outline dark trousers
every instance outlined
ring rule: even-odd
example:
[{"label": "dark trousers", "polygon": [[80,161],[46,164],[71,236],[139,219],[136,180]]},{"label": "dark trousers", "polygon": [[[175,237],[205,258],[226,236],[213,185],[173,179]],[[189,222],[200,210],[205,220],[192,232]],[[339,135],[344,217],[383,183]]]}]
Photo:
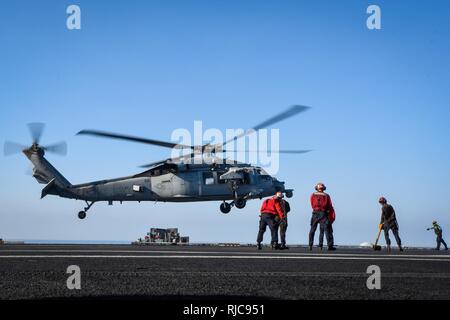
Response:
[{"label": "dark trousers", "polygon": [[268,225],[271,232],[271,244],[278,243],[278,225],[275,221],[275,215],[271,214],[263,213],[261,216],[259,224],[259,230],[257,238],[257,243],[261,243],[263,240],[263,236],[266,230],[266,229]]},{"label": "dark trousers", "polygon": [[445,241],[443,240],[442,235],[437,235],[436,241],[437,243],[437,248],[435,249],[439,250],[442,242],[442,244],[443,244],[446,249],[447,249],[447,245]]},{"label": "dark trousers", "polygon": [[394,235],[395,238],[398,246],[401,246],[401,240],[399,236],[398,229],[398,228],[395,222],[395,225],[390,225],[392,226],[386,225],[384,227],[383,226],[386,243],[389,247],[391,244],[391,242],[389,236],[389,230],[391,230]]},{"label": "dark trousers", "polygon": [[[313,212],[311,220],[311,227],[309,235],[309,245],[312,246],[314,241],[314,236],[318,225],[320,225],[320,231],[324,233],[326,237],[328,246],[330,247],[333,246],[333,242],[332,244],[333,239],[330,235],[330,230],[328,218],[326,212]],[[320,235],[319,238],[319,246],[323,246],[323,234],[320,240]]]},{"label": "dark trousers", "polygon": [[[328,232],[329,236],[327,239],[328,248],[329,247],[335,246],[334,245],[333,229],[332,224],[329,220],[326,225],[326,228],[328,228]],[[323,241],[325,230],[324,231],[321,227],[320,229],[319,238],[319,246],[322,247],[323,247]]]},{"label": "dark trousers", "polygon": [[281,221],[279,225],[280,235],[281,240],[281,244],[284,245],[286,244],[286,233],[288,225],[287,220],[283,221]]}]

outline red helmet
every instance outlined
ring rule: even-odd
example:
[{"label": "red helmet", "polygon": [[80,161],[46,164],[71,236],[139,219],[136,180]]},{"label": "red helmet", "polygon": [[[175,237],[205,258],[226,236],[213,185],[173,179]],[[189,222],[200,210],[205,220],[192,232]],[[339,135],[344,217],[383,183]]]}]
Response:
[{"label": "red helmet", "polygon": [[387,203],[387,202],[386,198],[382,197],[380,197],[378,201],[378,202],[383,204]]},{"label": "red helmet", "polygon": [[325,187],[324,183],[320,182],[316,184],[315,189],[317,191],[319,190],[319,186],[321,186],[323,191],[327,190],[326,189],[326,185]]}]

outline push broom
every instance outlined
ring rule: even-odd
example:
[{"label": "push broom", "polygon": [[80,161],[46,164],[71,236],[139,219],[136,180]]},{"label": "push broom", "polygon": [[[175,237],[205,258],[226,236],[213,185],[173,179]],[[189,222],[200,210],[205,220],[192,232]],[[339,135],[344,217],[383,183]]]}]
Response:
[{"label": "push broom", "polygon": [[378,251],[382,250],[381,249],[381,246],[377,244],[380,236],[383,225],[384,224],[379,224],[378,232],[375,243],[373,246],[373,250]]}]

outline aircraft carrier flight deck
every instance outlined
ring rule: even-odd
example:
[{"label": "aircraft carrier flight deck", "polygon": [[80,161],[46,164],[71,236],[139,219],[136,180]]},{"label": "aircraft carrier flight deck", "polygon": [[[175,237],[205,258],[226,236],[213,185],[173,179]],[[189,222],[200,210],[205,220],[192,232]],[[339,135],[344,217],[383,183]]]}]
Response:
[{"label": "aircraft carrier flight deck", "polygon": [[[0,246],[0,299],[155,299],[159,300],[192,299],[237,299],[241,300],[304,299],[450,299],[450,254],[446,251],[438,251],[422,249],[406,249],[403,253],[395,250],[390,253],[368,249],[338,247],[336,252],[320,251],[317,247],[311,252],[305,247],[292,247],[288,250],[278,251],[266,247],[259,251],[254,247],[242,246],[238,247],[189,245],[183,246],[83,245],[53,245],[8,244]],[[79,266],[81,288],[70,290],[67,285],[68,277],[67,268],[72,265]],[[369,290],[367,284],[369,276],[368,266],[378,266],[381,273],[381,288]]]}]

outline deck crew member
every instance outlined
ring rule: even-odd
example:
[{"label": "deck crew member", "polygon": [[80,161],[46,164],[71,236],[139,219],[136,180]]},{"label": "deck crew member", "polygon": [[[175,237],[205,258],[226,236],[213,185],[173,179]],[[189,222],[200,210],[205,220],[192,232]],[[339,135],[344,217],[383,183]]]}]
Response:
[{"label": "deck crew member", "polygon": [[382,206],[382,210],[380,224],[383,227],[388,252],[392,251],[391,250],[391,242],[389,236],[389,230],[391,230],[395,238],[400,251],[404,251],[401,245],[401,240],[399,236],[399,229],[394,208],[389,204],[387,202],[386,198],[380,197],[378,202]]},{"label": "deck crew member", "polygon": [[429,230],[433,229],[436,235],[436,239],[437,245],[436,250],[440,250],[441,242],[444,246],[446,251],[448,249],[447,245],[442,236],[442,228],[438,225],[437,221],[433,221],[432,223],[432,227],[426,229]]},{"label": "deck crew member", "polygon": [[284,214],[284,218],[279,221],[279,225],[280,237],[281,244],[280,249],[283,250],[289,249],[290,248],[286,246],[286,233],[288,225],[287,216],[288,212],[290,212],[290,203],[283,199],[281,199],[280,203]]},{"label": "deck crew member", "polygon": [[332,233],[332,227],[329,227],[333,221],[335,216],[331,198],[329,194],[325,193],[326,187],[322,182],[316,184],[315,189],[316,191],[311,195],[310,199],[312,210],[311,227],[309,235],[309,249],[312,250],[314,240],[314,236],[318,225],[320,225],[320,230],[322,234],[322,237],[319,237],[319,247],[322,248],[323,246],[323,232],[325,235],[327,240],[328,250],[333,251],[337,249],[334,246],[334,239]]},{"label": "deck crew member", "polygon": [[271,245],[272,249],[279,249],[278,242],[278,224],[275,220],[275,216],[276,217],[281,220],[285,217],[280,203],[283,195],[281,191],[277,191],[273,197],[264,200],[260,210],[260,215],[259,230],[257,238],[257,246],[258,250],[261,250],[261,243],[263,240],[263,236],[268,225],[271,232]]}]

